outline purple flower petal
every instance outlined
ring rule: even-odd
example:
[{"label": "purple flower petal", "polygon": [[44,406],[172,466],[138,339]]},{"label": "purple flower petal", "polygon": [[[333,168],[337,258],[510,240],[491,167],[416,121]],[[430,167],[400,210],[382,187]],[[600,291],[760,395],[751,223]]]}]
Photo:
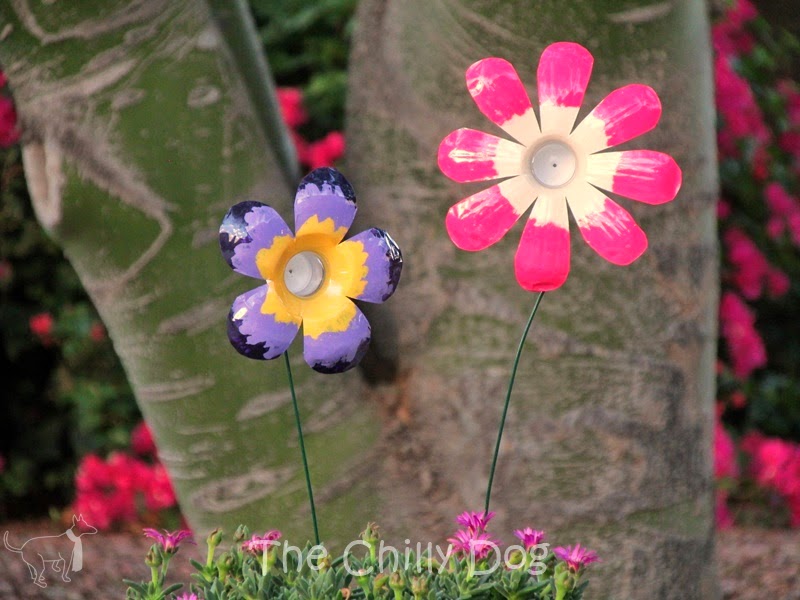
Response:
[{"label": "purple flower petal", "polygon": [[[328,374],[344,372],[357,365],[366,353],[371,335],[369,322],[360,310],[349,300],[344,298],[340,310],[320,321],[314,322],[307,318],[304,322],[304,357],[308,365],[316,371]],[[328,329],[314,336],[308,334],[310,330]]]},{"label": "purple flower petal", "polygon": [[274,359],[286,351],[298,332],[301,319],[289,313],[277,293],[269,289],[269,285],[264,285],[238,296],[233,303],[228,320],[228,336],[231,343],[239,353],[249,358],[265,360]]},{"label": "purple flower petal", "polygon": [[317,233],[318,225],[329,219],[333,222],[328,224],[329,233],[333,235],[334,243],[341,241],[354,220],[357,208],[355,194],[349,182],[335,169],[327,167],[314,170],[301,181],[296,194],[294,207],[295,219],[295,230],[298,236],[310,233]]},{"label": "purple flower petal", "polygon": [[219,232],[219,243],[224,258],[235,271],[244,275],[263,280],[268,278],[258,270],[256,263],[256,256],[259,250],[271,247],[275,238],[279,236],[292,236],[291,231],[288,226],[276,211],[267,205],[252,201],[237,203],[228,212],[222,222]]},{"label": "purple flower petal", "polygon": [[361,244],[367,256],[365,262],[367,269],[364,288],[361,292],[351,294],[346,291],[349,296],[355,299],[375,303],[381,303],[388,299],[394,292],[398,284],[402,269],[403,261],[400,249],[392,238],[383,230],[376,228],[371,228],[341,243],[339,248],[346,249],[354,244]]}]

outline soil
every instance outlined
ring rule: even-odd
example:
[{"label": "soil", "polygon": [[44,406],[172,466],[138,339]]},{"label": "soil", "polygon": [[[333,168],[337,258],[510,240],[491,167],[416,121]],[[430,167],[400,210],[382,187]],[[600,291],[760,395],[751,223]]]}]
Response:
[{"label": "soil", "polygon": [[[126,578],[139,581],[147,577],[148,570],[143,561],[151,540],[134,533],[101,533],[83,538],[83,570],[70,574],[71,582],[65,582],[48,567],[46,578],[47,588],[41,588],[33,583],[27,567],[18,554],[10,552],[0,545],[0,600],[31,599],[64,600],[124,598],[125,588],[121,581]],[[733,528],[718,533],[717,556],[723,600],[800,600],[800,530],[773,530],[754,528]],[[9,544],[16,547],[33,537],[61,534],[65,529],[49,521],[29,521],[3,524],[0,529],[8,532]],[[193,571],[188,558],[202,560],[202,546],[183,545],[170,567],[170,581],[188,582]]]}]

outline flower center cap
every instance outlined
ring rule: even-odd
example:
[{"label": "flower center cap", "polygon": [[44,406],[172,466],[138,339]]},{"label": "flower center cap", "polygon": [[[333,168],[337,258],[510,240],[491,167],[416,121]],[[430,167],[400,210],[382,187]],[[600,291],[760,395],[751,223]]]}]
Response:
[{"label": "flower center cap", "polygon": [[557,188],[569,183],[574,176],[577,168],[577,161],[574,151],[566,144],[559,141],[551,141],[544,144],[535,151],[531,160],[531,172],[538,183],[549,188]]},{"label": "flower center cap", "polygon": [[294,295],[301,298],[313,295],[321,286],[325,277],[325,269],[322,260],[316,253],[309,251],[302,251],[293,256],[287,263],[283,272],[284,283],[288,291]]}]

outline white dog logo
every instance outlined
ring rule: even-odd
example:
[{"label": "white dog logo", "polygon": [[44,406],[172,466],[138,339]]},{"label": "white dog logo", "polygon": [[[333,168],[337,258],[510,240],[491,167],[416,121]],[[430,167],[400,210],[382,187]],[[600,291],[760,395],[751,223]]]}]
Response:
[{"label": "white dog logo", "polygon": [[[97,533],[97,529],[86,523],[82,516],[77,517],[73,516],[72,526],[60,535],[35,537],[28,540],[19,548],[15,548],[8,543],[8,531],[4,532],[3,540],[6,548],[12,552],[19,553],[28,568],[34,583],[44,589],[47,585],[44,576],[48,562],[54,572],[61,573],[61,577],[64,582],[72,581],[68,575],[72,572],[76,572],[82,570],[83,555],[81,535]],[[78,524],[83,525],[83,530],[77,529]],[[34,565],[40,565],[39,571]]]}]

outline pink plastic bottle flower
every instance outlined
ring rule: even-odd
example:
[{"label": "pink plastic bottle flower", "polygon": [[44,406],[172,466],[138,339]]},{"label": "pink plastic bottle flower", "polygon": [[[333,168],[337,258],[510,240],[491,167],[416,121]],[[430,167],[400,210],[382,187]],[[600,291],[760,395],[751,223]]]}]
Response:
[{"label": "pink plastic bottle flower", "polygon": [[454,244],[464,250],[479,251],[499,241],[533,204],[515,259],[516,280],[527,291],[550,291],[564,284],[570,267],[569,208],[586,242],[605,259],[617,265],[629,265],[645,251],[648,239],[627,211],[606,196],[602,189],[652,205],[672,201],[680,188],[682,172],[670,155],[648,150],[600,152],[628,141],[654,128],[661,116],[661,104],[655,92],[647,85],[631,84],[613,91],[572,130],[591,74],[593,58],[589,51],[576,43],[562,42],[549,45],[541,55],[537,73],[540,120],[536,117],[531,102],[513,66],[502,58],[486,58],[475,63],[466,71],[467,86],[480,111],[517,141],[511,141],[465,127],[450,133],[439,146],[438,161],[443,174],[460,183],[505,179],[499,183],[460,201],[449,210],[445,225]]}]

